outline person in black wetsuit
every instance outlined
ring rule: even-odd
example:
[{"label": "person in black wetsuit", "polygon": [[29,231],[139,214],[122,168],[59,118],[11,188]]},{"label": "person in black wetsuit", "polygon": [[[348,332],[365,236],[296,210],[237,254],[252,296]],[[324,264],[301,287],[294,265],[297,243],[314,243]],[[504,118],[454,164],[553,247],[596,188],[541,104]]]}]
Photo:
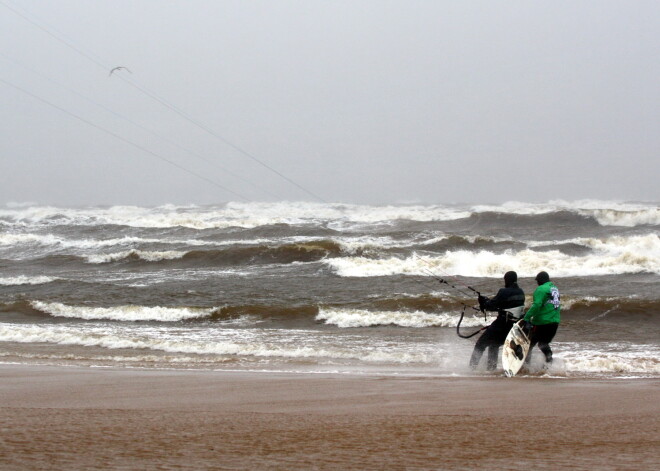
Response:
[{"label": "person in black wetsuit", "polygon": [[[518,319],[506,309],[513,309],[514,313],[520,311],[519,316],[522,317],[522,307],[525,301],[524,291],[517,285],[517,273],[509,270],[504,276],[505,287],[500,289],[492,299],[479,295],[479,305],[482,310],[491,311],[498,311],[498,316],[487,328],[475,345],[470,361],[470,367],[474,369],[477,367],[485,349],[488,348],[487,370],[491,371],[495,369],[497,365],[499,347],[502,346],[511,328]],[[521,308],[517,310],[512,308]]]}]

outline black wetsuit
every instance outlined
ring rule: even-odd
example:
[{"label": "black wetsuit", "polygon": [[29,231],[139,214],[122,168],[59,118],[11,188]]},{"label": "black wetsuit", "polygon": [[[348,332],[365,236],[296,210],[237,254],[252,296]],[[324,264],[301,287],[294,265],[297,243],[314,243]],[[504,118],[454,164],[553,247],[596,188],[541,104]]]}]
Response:
[{"label": "black wetsuit", "polygon": [[488,311],[498,311],[498,315],[494,322],[488,327],[478,340],[474,348],[470,361],[470,365],[473,369],[477,367],[485,349],[488,347],[488,362],[487,366],[488,370],[494,370],[497,365],[499,347],[503,344],[512,326],[517,320],[504,310],[508,309],[523,306],[525,301],[525,296],[523,290],[515,283],[511,283],[510,285],[499,290],[495,297],[486,301],[483,305],[484,309]]}]

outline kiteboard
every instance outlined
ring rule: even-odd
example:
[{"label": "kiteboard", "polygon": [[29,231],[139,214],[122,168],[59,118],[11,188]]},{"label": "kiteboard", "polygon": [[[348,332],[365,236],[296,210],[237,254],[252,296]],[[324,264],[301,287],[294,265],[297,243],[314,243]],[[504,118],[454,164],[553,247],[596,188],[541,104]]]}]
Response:
[{"label": "kiteboard", "polygon": [[516,322],[511,329],[503,345],[502,361],[504,372],[507,377],[511,377],[516,375],[522,366],[528,353],[530,345],[530,341],[529,336],[523,331],[523,320]]}]

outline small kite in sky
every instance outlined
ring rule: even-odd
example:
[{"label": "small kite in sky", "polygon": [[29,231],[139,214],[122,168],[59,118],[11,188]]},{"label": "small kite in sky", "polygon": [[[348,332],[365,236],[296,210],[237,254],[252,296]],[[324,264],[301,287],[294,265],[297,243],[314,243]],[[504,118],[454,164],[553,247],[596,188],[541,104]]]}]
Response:
[{"label": "small kite in sky", "polygon": [[114,73],[113,72],[121,70],[125,70],[130,73],[132,73],[128,68],[121,66],[119,66],[114,68],[109,72],[109,76],[110,76]]}]

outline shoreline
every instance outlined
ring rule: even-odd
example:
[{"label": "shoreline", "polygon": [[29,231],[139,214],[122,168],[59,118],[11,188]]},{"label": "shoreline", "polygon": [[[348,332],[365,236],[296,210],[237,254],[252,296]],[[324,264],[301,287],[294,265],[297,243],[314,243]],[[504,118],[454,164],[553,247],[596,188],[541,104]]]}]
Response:
[{"label": "shoreline", "polygon": [[657,469],[660,465],[660,379],[604,379],[472,377],[405,377],[291,373],[159,370],[10,365],[0,365],[0,467],[4,470],[49,469],[265,469],[509,469],[524,466],[534,469]]}]

